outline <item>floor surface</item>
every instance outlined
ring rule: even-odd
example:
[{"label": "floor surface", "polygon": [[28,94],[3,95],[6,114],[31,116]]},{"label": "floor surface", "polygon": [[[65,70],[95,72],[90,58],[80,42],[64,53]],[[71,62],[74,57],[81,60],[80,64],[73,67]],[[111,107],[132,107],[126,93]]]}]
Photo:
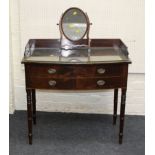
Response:
[{"label": "floor surface", "polygon": [[76,114],[68,113],[70,114],[62,113],[55,113],[41,112],[37,112],[37,124],[33,128],[33,144],[31,145],[28,144],[27,131],[27,118],[26,111],[16,111],[14,115],[10,115],[10,155],[145,155],[145,116],[126,116],[125,122],[124,139],[122,146],[118,144],[118,136],[119,120],[119,116],[118,118],[116,127],[112,125],[112,115],[90,114]]}]

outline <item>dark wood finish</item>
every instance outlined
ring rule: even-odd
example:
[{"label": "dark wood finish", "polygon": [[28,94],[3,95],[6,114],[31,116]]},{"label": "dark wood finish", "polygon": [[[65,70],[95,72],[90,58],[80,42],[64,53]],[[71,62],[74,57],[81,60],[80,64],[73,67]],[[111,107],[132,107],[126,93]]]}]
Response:
[{"label": "dark wood finish", "polygon": [[121,100],[120,116],[120,122],[119,137],[119,143],[122,144],[123,136],[124,121],[125,115],[125,108],[126,94],[126,88],[124,89],[122,89]]},{"label": "dark wood finish", "polygon": [[28,130],[29,144],[32,144],[32,90],[30,89],[26,89],[27,95],[27,111],[28,125]]},{"label": "dark wood finish", "polygon": [[36,124],[36,94],[35,89],[32,89],[32,97],[33,111],[33,123]]},{"label": "dark wood finish", "polygon": [[[32,116],[33,118],[33,123],[36,124],[36,104],[35,89],[40,89],[63,90],[93,90],[114,89],[114,103],[113,124],[116,124],[117,112],[118,89],[120,88],[122,91],[121,99],[120,116],[119,144],[122,144],[125,110],[125,102],[127,86],[128,66],[131,61],[127,57],[128,53],[125,46],[120,39],[93,39],[91,42],[91,46],[98,47],[102,46],[109,47],[114,45],[118,45],[123,50],[125,50],[126,59],[119,62],[115,61],[107,62],[102,61],[98,63],[93,62],[77,63],[79,64],[73,63],[51,62],[44,62],[28,61],[24,58],[22,62],[25,66],[26,91],[27,93],[27,104],[28,124],[28,128],[29,144],[32,144]],[[35,48],[56,47],[60,47],[60,42],[57,40],[46,39],[46,40],[41,39],[37,40],[33,39],[28,42],[35,42]],[[101,69],[101,71],[97,70]]]},{"label": "dark wood finish", "polygon": [[113,123],[115,126],[117,117],[117,112],[118,98],[118,89],[114,89],[114,108],[113,119]]},{"label": "dark wood finish", "polygon": [[127,86],[128,72],[128,66],[127,64],[124,68],[123,72],[124,82],[126,83],[126,87],[125,88],[121,88],[122,90],[121,99],[120,114],[120,122],[119,137],[119,143],[122,144],[123,138],[123,130],[124,126],[125,112],[126,97]]},{"label": "dark wood finish", "polygon": [[[103,89],[107,89],[120,88],[118,87],[122,86],[123,81],[122,80],[120,77],[110,78],[95,77],[95,78],[62,78],[63,79],[57,78],[47,78],[33,77],[31,78],[30,76],[29,81],[27,87],[30,88],[43,89],[47,89],[64,90],[86,90]],[[99,85],[96,83],[100,80],[102,80],[106,83],[103,85]],[[49,85],[49,81],[52,81],[56,81],[56,84],[53,86]]]},{"label": "dark wood finish", "polygon": [[[29,81],[27,87],[29,88],[44,89],[49,89],[64,90],[70,90],[70,89],[74,90],[76,86],[75,87],[76,83],[75,79],[67,78],[62,79],[54,78],[43,78],[37,77],[33,78],[33,77],[31,78],[30,76]],[[56,84],[53,86],[49,85],[50,80],[51,81],[56,81]]]},{"label": "dark wood finish", "polygon": [[[123,65],[121,64],[116,64],[115,66],[110,64],[104,65],[65,65],[59,64],[55,65],[49,64],[26,64],[27,72],[28,76],[35,77],[42,77],[57,78],[78,77],[95,77],[93,76],[102,77],[118,77],[122,76],[123,71],[122,73]],[[56,71],[55,73],[51,74],[47,71],[50,69],[55,69]],[[97,72],[100,69],[105,69],[105,73],[102,74]]]},{"label": "dark wood finish", "polygon": [[[97,89],[95,90],[100,89],[111,89],[120,87],[122,84],[122,79],[120,77],[110,78],[111,77],[107,78],[96,77],[94,78],[80,78],[75,81],[77,81],[76,84],[77,84],[76,87],[77,89],[82,90],[92,90]],[[99,85],[96,83],[100,80],[102,80],[106,83],[102,85]]]}]

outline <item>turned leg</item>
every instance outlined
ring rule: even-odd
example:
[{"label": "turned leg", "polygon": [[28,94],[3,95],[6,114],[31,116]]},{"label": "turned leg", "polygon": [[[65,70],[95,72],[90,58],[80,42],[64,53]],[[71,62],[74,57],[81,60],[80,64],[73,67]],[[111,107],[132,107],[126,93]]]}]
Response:
[{"label": "turned leg", "polygon": [[115,126],[117,117],[117,112],[118,98],[118,89],[114,89],[114,104],[113,117],[113,123]]},{"label": "turned leg", "polygon": [[29,144],[32,144],[32,95],[31,97],[32,93],[31,95],[32,90],[30,89],[26,89],[27,95],[27,112],[28,126],[28,132]]},{"label": "turned leg", "polygon": [[124,121],[125,113],[125,108],[126,94],[126,89],[122,89],[121,100],[120,116],[120,122],[119,137],[119,143],[122,144],[123,136]]},{"label": "turned leg", "polygon": [[36,96],[35,89],[32,89],[32,97],[33,111],[33,123],[36,124]]}]

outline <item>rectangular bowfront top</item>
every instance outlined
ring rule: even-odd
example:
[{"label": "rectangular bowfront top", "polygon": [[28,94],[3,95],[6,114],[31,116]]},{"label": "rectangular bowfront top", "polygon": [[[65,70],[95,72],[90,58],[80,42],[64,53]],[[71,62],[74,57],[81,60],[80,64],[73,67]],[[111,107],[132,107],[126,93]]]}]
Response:
[{"label": "rectangular bowfront top", "polygon": [[43,63],[74,64],[84,64],[105,63],[131,63],[130,59],[128,57],[128,53],[127,48],[123,42],[119,39],[91,39],[88,47],[87,43],[86,45],[87,40],[83,39],[81,43],[79,44],[64,41],[60,41],[60,39],[30,39],[27,44],[25,48],[24,57],[22,61],[22,63]]}]

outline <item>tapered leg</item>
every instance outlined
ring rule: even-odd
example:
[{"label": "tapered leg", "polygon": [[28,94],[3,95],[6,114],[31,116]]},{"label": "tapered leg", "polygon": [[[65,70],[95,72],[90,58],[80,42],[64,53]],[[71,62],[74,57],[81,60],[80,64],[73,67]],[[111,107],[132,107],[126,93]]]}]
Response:
[{"label": "tapered leg", "polygon": [[118,98],[118,89],[114,89],[114,104],[113,117],[113,125],[117,124],[116,123],[117,116],[117,112]]},{"label": "tapered leg", "polygon": [[119,143],[122,144],[123,136],[124,121],[125,112],[125,108],[126,96],[126,89],[122,89],[121,100],[120,116],[120,124],[119,137]]},{"label": "tapered leg", "polygon": [[35,89],[32,89],[32,97],[33,111],[33,123],[36,124],[36,96]]},{"label": "tapered leg", "polygon": [[31,97],[32,93],[32,90],[30,89],[26,89],[27,95],[27,112],[28,126],[28,132],[29,144],[32,144],[32,95]]}]

